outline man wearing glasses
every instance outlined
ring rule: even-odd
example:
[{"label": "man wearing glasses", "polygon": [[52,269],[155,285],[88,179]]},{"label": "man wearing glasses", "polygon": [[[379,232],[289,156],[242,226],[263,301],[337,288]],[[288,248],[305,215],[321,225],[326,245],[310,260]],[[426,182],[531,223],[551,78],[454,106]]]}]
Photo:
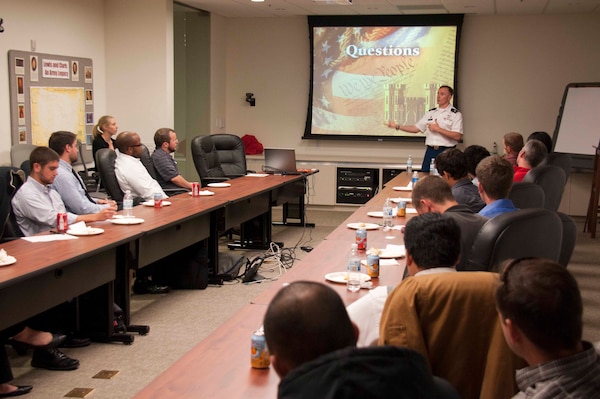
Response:
[{"label": "man wearing glasses", "polygon": [[168,197],[156,180],[152,178],[145,167],[140,160],[142,152],[142,145],[140,137],[136,132],[121,132],[116,139],[115,145],[118,150],[115,162],[115,173],[120,187],[123,192],[130,191],[132,195],[142,198],[146,201],[154,200],[154,193],[161,193],[163,199]]}]

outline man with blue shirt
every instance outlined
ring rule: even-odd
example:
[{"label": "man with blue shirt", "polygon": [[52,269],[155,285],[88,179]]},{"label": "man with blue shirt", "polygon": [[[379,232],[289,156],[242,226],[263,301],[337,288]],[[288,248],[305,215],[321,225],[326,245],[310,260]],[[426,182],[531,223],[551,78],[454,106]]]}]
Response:
[{"label": "man with blue shirt", "polygon": [[85,214],[97,213],[106,208],[113,208],[116,212],[116,202],[108,200],[92,198],[88,193],[80,176],[73,169],[72,164],[77,161],[79,152],[76,134],[66,131],[58,131],[51,134],[49,141],[49,147],[59,154],[59,161],[58,174],[55,178],[53,184],[53,188],[60,194],[67,211],[78,215]]},{"label": "man with blue shirt", "polygon": [[514,173],[513,168],[509,162],[498,155],[485,158],[478,165],[476,169],[476,175],[479,181],[478,189],[481,197],[487,205],[479,212],[480,215],[491,218],[501,214],[518,210],[508,196],[512,187]]}]

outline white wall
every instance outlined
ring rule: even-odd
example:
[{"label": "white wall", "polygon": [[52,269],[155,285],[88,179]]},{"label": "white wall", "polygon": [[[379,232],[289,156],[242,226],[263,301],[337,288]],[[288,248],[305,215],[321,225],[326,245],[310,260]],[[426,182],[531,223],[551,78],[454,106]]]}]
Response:
[{"label": "white wall", "polygon": [[93,59],[94,73],[94,107],[96,115],[106,111],[106,80],[104,26],[104,6],[102,0],[20,0],[18,1],[3,1],[0,10],[0,15],[4,20],[5,33],[0,33],[0,49],[3,59],[0,63],[0,102],[0,159],[0,165],[10,165],[11,133],[7,51],[12,50],[32,51],[30,41],[36,40],[36,52],[88,58]]},{"label": "white wall", "polygon": [[153,149],[153,134],[160,127],[174,126],[173,36],[172,0],[105,0],[106,8],[104,23],[106,40],[107,96],[107,113],[115,117],[119,126],[119,131],[135,131],[139,133],[143,142]]},{"label": "white wall", "polygon": [[[565,84],[572,82],[600,81],[600,27],[600,13],[585,15],[511,16],[466,16],[463,25],[457,93],[460,100],[459,108],[464,113],[465,145],[478,144],[491,148],[494,141],[499,143],[500,151],[502,135],[510,131],[517,131],[526,136],[534,130],[547,130],[552,136]],[[394,143],[322,141],[301,140],[305,124],[309,79],[309,45],[306,17],[283,19],[227,19],[226,77],[227,109],[227,132],[241,134],[254,134],[266,146],[294,147],[303,159],[348,160],[402,162],[408,154],[419,157],[423,155],[423,143]],[[255,108],[244,102],[245,92],[254,92],[257,100]]]}]

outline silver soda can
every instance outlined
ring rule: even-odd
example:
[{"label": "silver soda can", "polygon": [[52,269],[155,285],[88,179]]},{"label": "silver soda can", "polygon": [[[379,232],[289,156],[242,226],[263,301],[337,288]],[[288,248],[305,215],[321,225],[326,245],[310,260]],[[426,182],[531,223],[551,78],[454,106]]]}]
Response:
[{"label": "silver soda can", "polygon": [[380,259],[379,255],[375,254],[368,254],[367,257],[367,274],[371,277],[376,278],[374,277],[379,277],[380,267]]},{"label": "silver soda can", "polygon": [[262,328],[253,333],[251,340],[251,366],[254,368],[261,369],[268,368],[270,365],[269,352],[267,347],[266,340]]}]

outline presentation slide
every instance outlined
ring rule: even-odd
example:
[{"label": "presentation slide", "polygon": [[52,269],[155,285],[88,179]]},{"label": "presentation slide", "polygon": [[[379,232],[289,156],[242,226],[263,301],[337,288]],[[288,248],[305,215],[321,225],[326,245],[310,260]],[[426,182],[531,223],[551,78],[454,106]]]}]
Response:
[{"label": "presentation slide", "polygon": [[388,120],[402,125],[413,125],[428,111],[436,106],[436,96],[438,88],[443,85],[455,86],[459,25],[447,26],[310,26],[312,70],[311,94],[305,138],[341,138],[356,139],[415,138],[414,134],[402,132],[386,126]]}]

